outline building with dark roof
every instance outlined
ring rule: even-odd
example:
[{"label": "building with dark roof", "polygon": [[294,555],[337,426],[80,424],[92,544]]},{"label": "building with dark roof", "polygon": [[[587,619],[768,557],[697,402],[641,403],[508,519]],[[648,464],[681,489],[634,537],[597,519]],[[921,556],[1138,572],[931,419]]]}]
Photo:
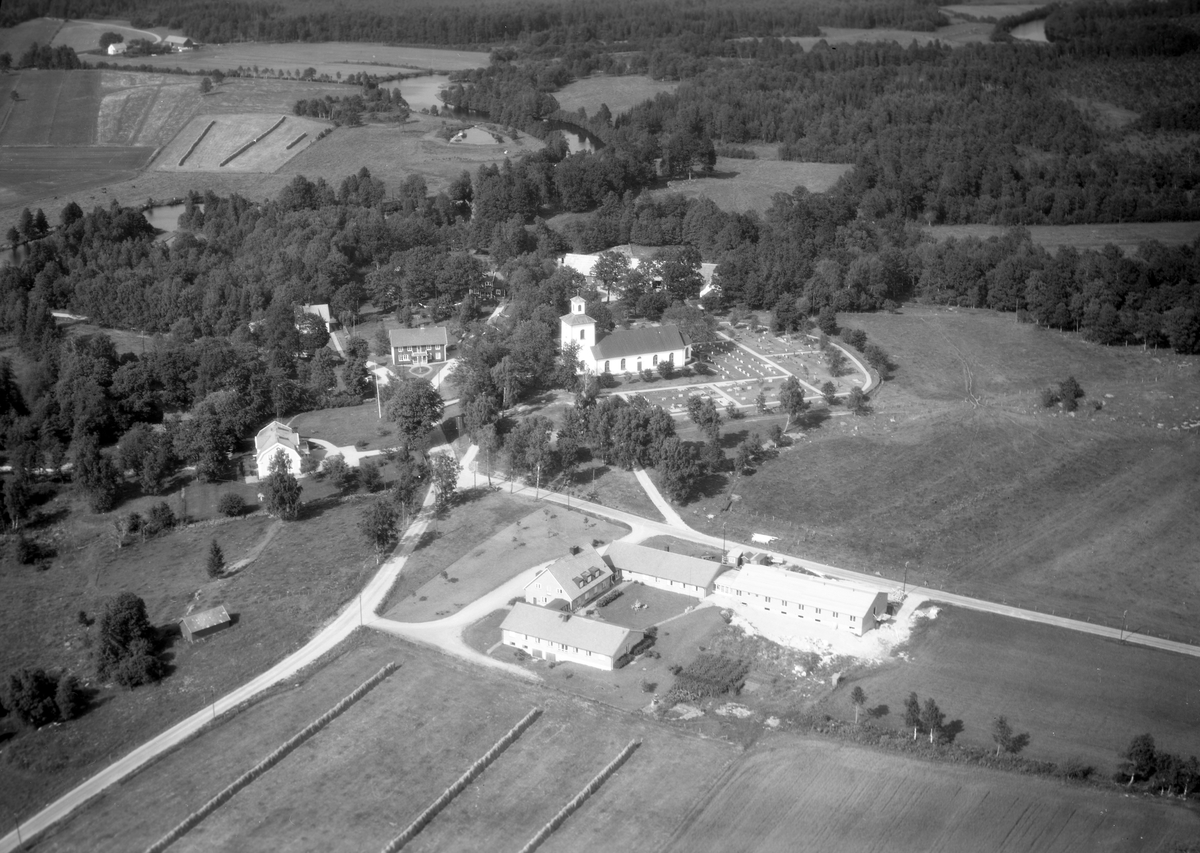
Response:
[{"label": "building with dark roof", "polygon": [[566,347],[569,343],[578,345],[578,358],[588,372],[618,374],[639,372],[645,369],[656,370],[661,363],[666,362],[681,368],[691,357],[691,344],[687,337],[677,326],[667,325],[616,330],[601,337],[597,333],[595,320],[586,314],[586,301],[581,295],[571,298],[571,312],[560,318],[560,345]]},{"label": "building with dark roof", "polygon": [[223,604],[219,606],[188,616],[180,620],[181,633],[188,642],[194,642],[218,632],[228,627],[232,624],[231,618]]},{"label": "building with dark roof", "polygon": [[614,572],[594,550],[589,548],[579,553],[555,560],[539,573],[524,589],[526,601],[536,605],[550,605],[560,598],[567,610],[575,610],[587,604],[613,586],[615,582]]},{"label": "building with dark roof", "polygon": [[424,365],[447,361],[448,337],[446,328],[438,326],[413,329],[393,329],[389,331],[389,339],[394,365]]}]

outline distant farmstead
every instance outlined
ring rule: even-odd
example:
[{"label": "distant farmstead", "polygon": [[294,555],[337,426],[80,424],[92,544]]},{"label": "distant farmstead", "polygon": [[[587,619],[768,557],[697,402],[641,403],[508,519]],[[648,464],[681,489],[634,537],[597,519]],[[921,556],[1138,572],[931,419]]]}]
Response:
[{"label": "distant farmstead", "polygon": [[572,662],[604,670],[614,670],[645,635],[640,631],[523,603],[517,602],[501,625],[501,640],[503,644],[528,652],[532,657],[555,662]]},{"label": "distant farmstead", "polygon": [[108,44],[107,50],[107,54],[111,56],[125,54],[128,48],[128,45],[122,42]]},{"label": "distant farmstead", "polygon": [[412,329],[393,329],[388,332],[394,365],[416,366],[443,362],[447,359],[448,337],[446,328],[441,326]]},{"label": "distant farmstead", "polygon": [[887,593],[881,590],[844,581],[826,579],[771,566],[750,564],[720,576],[715,583],[716,592],[738,599],[740,603],[783,616],[807,619],[841,630],[848,630],[860,636],[876,627],[887,612]]},{"label": "distant farmstead", "polygon": [[163,41],[174,50],[179,51],[194,49],[195,45],[192,39],[181,36],[167,36]]},{"label": "distant farmstead", "polygon": [[231,618],[224,605],[218,606],[186,617],[180,621],[180,627],[183,637],[190,643],[210,636],[228,627],[232,624]]},{"label": "distant farmstead", "polygon": [[618,374],[640,372],[645,369],[657,370],[660,364],[668,363],[681,368],[692,356],[690,340],[675,325],[667,325],[616,330],[598,339],[595,320],[586,314],[586,300],[579,295],[571,298],[571,312],[560,318],[560,345],[564,348],[572,343],[578,346],[578,358],[587,372]]},{"label": "distant farmstead", "polygon": [[303,440],[297,431],[279,421],[274,421],[258,432],[255,438],[256,466],[259,478],[264,478],[270,475],[270,464],[276,453],[281,450],[291,463],[291,471],[294,475],[299,473],[302,459],[308,452],[307,442]]}]

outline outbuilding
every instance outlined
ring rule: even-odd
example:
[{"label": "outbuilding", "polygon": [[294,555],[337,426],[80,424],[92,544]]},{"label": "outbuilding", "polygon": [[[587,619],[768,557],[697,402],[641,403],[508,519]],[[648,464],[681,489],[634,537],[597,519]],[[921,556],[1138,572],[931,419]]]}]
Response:
[{"label": "outbuilding", "polygon": [[532,657],[553,662],[571,662],[608,671],[615,669],[645,635],[641,631],[524,603],[518,601],[501,625],[501,640],[503,644],[528,652]]},{"label": "outbuilding", "polygon": [[722,574],[715,583],[716,592],[738,599],[738,603],[783,616],[806,619],[840,630],[848,630],[860,636],[877,626],[887,612],[887,593],[882,590],[844,581],[822,578],[778,567],[753,564],[746,564],[742,568]]},{"label": "outbuilding", "polygon": [[645,546],[618,541],[610,545],[605,556],[620,576],[620,580],[637,582],[669,591],[689,595],[700,600],[713,593],[717,577],[729,567],[718,562]]},{"label": "outbuilding", "polygon": [[228,627],[232,624],[231,618],[224,605],[219,606],[188,616],[180,620],[180,626],[183,637],[190,643],[210,636]]}]

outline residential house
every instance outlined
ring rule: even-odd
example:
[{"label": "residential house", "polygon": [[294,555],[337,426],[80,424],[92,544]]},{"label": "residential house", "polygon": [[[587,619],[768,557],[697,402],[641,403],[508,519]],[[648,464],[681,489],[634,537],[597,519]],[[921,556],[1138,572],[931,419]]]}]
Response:
[{"label": "residential house", "polygon": [[290,470],[293,475],[299,475],[302,458],[308,454],[308,446],[296,430],[279,421],[273,421],[258,432],[255,438],[256,466],[259,478],[266,478],[270,473],[270,464],[276,453],[282,451],[291,464]]},{"label": "residential house", "polygon": [[532,604],[555,606],[572,611],[584,606],[613,587],[615,583],[615,573],[595,551],[589,548],[579,553],[561,558],[551,563],[526,585],[524,592],[526,601]]},{"label": "residential house", "polygon": [[301,314],[315,316],[324,323],[326,331],[331,333],[337,324],[337,321],[333,318],[329,304],[312,304],[310,305],[304,305],[300,307]]},{"label": "residential house", "polygon": [[167,36],[163,41],[175,51],[183,51],[193,49],[195,45],[192,39],[181,36]]},{"label": "residential house", "polygon": [[845,581],[827,579],[772,566],[748,564],[739,569],[727,572],[716,579],[716,592],[735,598],[740,603],[783,616],[807,619],[840,630],[848,630],[860,636],[877,626],[881,618],[887,614],[887,593],[878,589]]},{"label": "residential house", "polygon": [[608,671],[614,670],[643,638],[644,632],[571,614],[517,602],[501,625],[501,643],[528,652],[532,657],[555,662],[571,662]]},{"label": "residential house", "polygon": [[443,362],[447,360],[448,340],[446,328],[441,326],[412,329],[392,329],[388,333],[394,365],[417,366]]},{"label": "residential house", "polygon": [[180,620],[180,627],[183,637],[190,643],[212,635],[232,625],[231,618],[223,604],[219,606],[188,616]]},{"label": "residential house", "polygon": [[107,54],[111,56],[125,54],[129,46],[123,42],[108,44],[107,50]]},{"label": "residential house", "polygon": [[605,557],[618,573],[621,581],[632,581],[701,599],[713,593],[717,577],[729,567],[718,562],[645,546],[617,541],[610,545]]},{"label": "residential house", "polygon": [[578,357],[584,372],[618,374],[639,372],[645,369],[656,370],[661,363],[666,362],[681,368],[692,356],[690,340],[676,325],[667,325],[619,329],[598,337],[595,320],[586,314],[586,300],[580,295],[571,298],[571,312],[560,317],[560,345],[565,348],[569,343],[578,345]]}]

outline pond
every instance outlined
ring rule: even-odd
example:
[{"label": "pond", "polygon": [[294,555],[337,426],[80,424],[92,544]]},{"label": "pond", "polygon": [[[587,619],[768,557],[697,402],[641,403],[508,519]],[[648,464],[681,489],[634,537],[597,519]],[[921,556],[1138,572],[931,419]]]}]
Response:
[{"label": "pond", "polygon": [[442,102],[438,97],[438,92],[449,84],[449,75],[442,74],[410,78],[381,84],[382,87],[392,91],[398,90],[413,111],[428,110],[433,107],[437,107],[440,111],[443,106]]}]

